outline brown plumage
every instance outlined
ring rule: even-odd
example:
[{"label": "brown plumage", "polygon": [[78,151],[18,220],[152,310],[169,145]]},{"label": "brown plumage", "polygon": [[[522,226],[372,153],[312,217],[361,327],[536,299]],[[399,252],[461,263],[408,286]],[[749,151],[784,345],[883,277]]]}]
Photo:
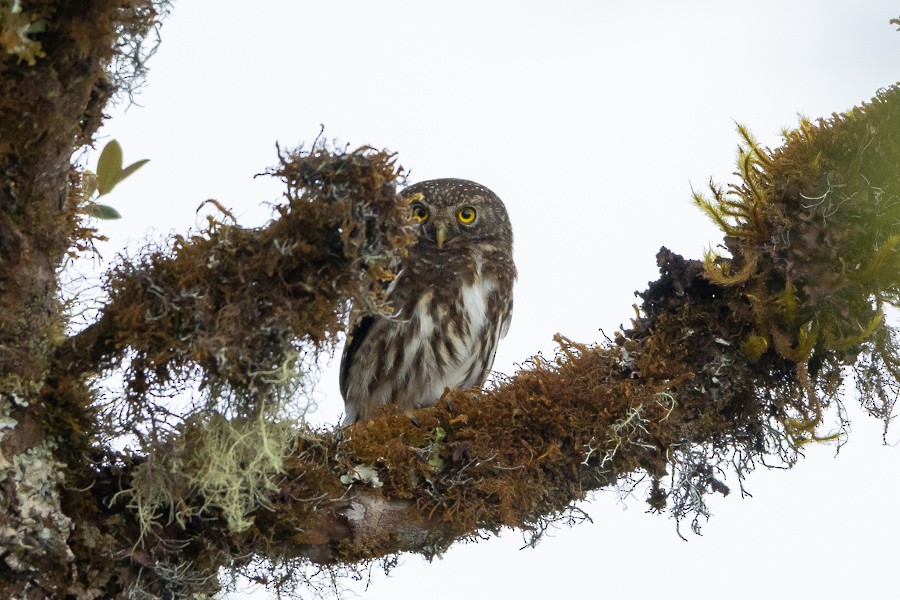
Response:
[{"label": "brown plumage", "polygon": [[481,387],[491,368],[499,339],[507,333],[512,313],[512,287],[517,274],[512,255],[512,230],[503,202],[485,186],[461,179],[437,179],[414,184],[401,192],[409,200],[413,217],[420,222],[420,234],[387,292],[394,313],[390,316],[365,316],[353,325],[343,352],[340,371],[340,386],[346,409],[345,424],[368,420],[374,407],[394,402],[404,409],[435,405],[446,387]]}]

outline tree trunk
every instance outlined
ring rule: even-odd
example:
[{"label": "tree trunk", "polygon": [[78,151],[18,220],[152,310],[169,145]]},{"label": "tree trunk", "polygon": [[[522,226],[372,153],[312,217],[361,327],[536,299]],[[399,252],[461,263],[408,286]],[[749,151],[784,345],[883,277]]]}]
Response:
[{"label": "tree trunk", "polygon": [[[54,383],[47,378],[53,353],[64,335],[65,322],[59,298],[57,274],[68,251],[78,242],[77,205],[69,198],[72,151],[88,143],[102,120],[102,109],[115,90],[106,72],[115,52],[117,39],[149,28],[154,16],[149,2],[126,3],[109,0],[82,0],[74,1],[6,3],[0,10],[2,57],[0,71],[0,359],[0,549],[3,597],[28,598],[60,597],[79,589],[78,580],[87,574],[76,569],[77,557],[85,561],[85,549],[72,547],[69,539],[76,526],[61,505],[61,492],[65,482],[65,464],[79,461],[55,434],[60,418],[76,423],[84,419],[85,406],[65,406],[45,401]],[[79,391],[82,398],[89,397],[85,388]]]}]

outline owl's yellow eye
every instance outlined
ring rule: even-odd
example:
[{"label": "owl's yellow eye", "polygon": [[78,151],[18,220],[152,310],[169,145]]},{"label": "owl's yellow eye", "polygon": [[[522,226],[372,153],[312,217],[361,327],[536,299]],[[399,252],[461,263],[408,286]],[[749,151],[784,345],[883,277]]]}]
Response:
[{"label": "owl's yellow eye", "polygon": [[465,224],[469,224],[475,221],[476,216],[476,212],[474,208],[470,207],[466,207],[459,210],[457,214],[458,219],[461,223]]},{"label": "owl's yellow eye", "polygon": [[425,222],[429,217],[429,210],[424,206],[420,204],[414,204],[412,211],[412,215],[415,220],[419,222]]}]

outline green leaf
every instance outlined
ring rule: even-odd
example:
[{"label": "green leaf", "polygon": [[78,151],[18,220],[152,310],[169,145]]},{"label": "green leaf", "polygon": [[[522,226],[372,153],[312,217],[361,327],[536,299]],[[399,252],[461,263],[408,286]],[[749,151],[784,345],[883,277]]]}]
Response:
[{"label": "green leaf", "polygon": [[99,158],[96,174],[97,176],[97,185],[100,196],[110,192],[113,188],[122,178],[122,167],[123,155],[121,145],[115,140],[111,140],[103,149]]},{"label": "green leaf", "polygon": [[126,167],[122,170],[121,174],[117,183],[122,181],[132,174],[147,163],[148,163],[150,159],[142,159]]},{"label": "green leaf", "polygon": [[98,219],[108,220],[121,219],[121,214],[111,206],[98,204],[92,204],[86,208],[86,213]]}]

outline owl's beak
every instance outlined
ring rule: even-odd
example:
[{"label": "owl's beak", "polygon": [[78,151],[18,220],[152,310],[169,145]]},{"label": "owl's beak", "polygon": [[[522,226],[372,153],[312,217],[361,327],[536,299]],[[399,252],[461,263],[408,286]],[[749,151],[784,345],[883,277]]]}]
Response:
[{"label": "owl's beak", "polygon": [[438,248],[442,248],[447,234],[447,224],[442,221],[435,221],[435,240],[437,244]]}]

